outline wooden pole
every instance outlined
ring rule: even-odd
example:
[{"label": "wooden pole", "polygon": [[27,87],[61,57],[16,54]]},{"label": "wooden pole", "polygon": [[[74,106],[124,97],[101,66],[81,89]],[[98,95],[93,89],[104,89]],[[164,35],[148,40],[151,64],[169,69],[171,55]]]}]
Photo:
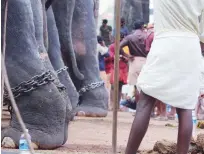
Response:
[{"label": "wooden pole", "polygon": [[114,98],[113,111],[113,115],[112,132],[112,150],[113,154],[116,154],[117,152],[117,115],[119,99],[118,94],[119,96],[119,53],[120,35],[120,4],[120,0],[115,0],[115,29],[116,27],[115,34],[115,50],[114,67]]}]

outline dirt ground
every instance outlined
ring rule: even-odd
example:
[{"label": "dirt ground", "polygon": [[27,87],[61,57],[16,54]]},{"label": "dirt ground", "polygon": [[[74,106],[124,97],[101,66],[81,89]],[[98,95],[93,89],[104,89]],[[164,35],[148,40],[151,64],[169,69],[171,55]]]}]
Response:
[{"label": "dirt ground", "polygon": [[[51,150],[45,151],[37,150],[38,153],[53,154],[78,154],[98,153],[103,154],[107,153],[107,154],[111,153],[112,131],[112,114],[110,111],[106,118],[94,118],[76,117],[75,120],[70,123],[69,130],[69,135],[67,143],[62,147],[55,150]],[[150,125],[146,135],[141,145],[140,150],[147,150],[152,149],[156,141],[164,139],[172,141],[176,141],[177,135],[177,122],[171,120],[164,122],[151,119]],[[118,115],[118,140],[117,138],[118,153],[124,153],[125,146],[126,146],[129,133],[133,119],[132,113],[128,112],[119,112]],[[165,126],[164,125],[169,123],[176,127]],[[203,130],[197,130],[197,133],[201,132]]]}]

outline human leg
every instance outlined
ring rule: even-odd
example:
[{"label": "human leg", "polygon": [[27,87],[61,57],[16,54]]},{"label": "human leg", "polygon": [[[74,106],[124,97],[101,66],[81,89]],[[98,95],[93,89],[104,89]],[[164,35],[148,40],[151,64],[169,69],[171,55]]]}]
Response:
[{"label": "human leg", "polygon": [[168,114],[167,112],[167,117],[170,119],[175,119],[176,109],[175,107],[171,106],[171,110]]},{"label": "human leg", "polygon": [[158,100],[156,101],[159,105],[159,109],[158,107],[159,111],[159,117],[155,118],[158,120],[168,120],[167,115],[166,108],[166,104],[165,104],[162,102]]},{"label": "human leg", "polygon": [[177,143],[177,154],[187,154],[188,152],[189,147],[192,134],[192,110],[181,109],[177,109],[177,111],[179,122],[178,138]]},{"label": "human leg", "polygon": [[122,88],[124,84],[122,83],[124,82],[119,81],[119,85],[118,98],[118,108],[120,111],[120,102],[122,95]]},{"label": "human leg", "polygon": [[155,116],[159,116],[161,114],[161,110],[160,107],[161,109],[160,105],[160,101],[158,100],[156,100],[155,105],[154,109],[153,107],[153,113],[155,110],[155,108],[157,108],[157,112]]},{"label": "human leg", "polygon": [[141,92],[140,95],[139,101],[137,105],[137,109],[134,121],[133,122],[132,127],[130,133],[128,142],[125,154],[135,154],[138,149],[141,142],[147,130],[149,122],[152,109],[154,107],[155,103],[155,98],[152,97],[145,94],[146,93]]},{"label": "human leg", "polygon": [[166,109],[166,104],[164,104],[164,103],[160,101],[160,107],[161,111],[160,116],[162,117],[166,117],[167,116]]},{"label": "human leg", "polygon": [[114,97],[114,91],[113,84],[111,84],[110,91],[110,98],[109,109],[112,110],[113,109]]},{"label": "human leg", "polygon": [[109,101],[108,105],[108,109],[111,110],[112,110],[112,106],[111,97],[111,88],[110,77],[110,73],[108,73],[107,76],[107,87],[109,96],[109,100],[108,103]]}]

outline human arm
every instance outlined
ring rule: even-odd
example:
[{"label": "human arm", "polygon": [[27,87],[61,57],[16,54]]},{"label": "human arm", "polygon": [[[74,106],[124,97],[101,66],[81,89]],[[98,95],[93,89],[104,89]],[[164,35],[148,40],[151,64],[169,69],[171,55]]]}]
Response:
[{"label": "human arm", "polygon": [[102,36],[102,30],[103,32],[102,26],[100,26],[100,36]]},{"label": "human arm", "polygon": [[110,26],[108,27],[109,33],[109,38],[112,43],[113,38],[112,33],[112,27]]},{"label": "human arm", "polygon": [[107,53],[108,53],[108,48],[105,46],[100,45],[102,44],[97,44],[97,50],[102,56]]},{"label": "human arm", "polygon": [[124,38],[120,43],[120,54],[128,59],[130,59],[131,61],[135,58],[133,56],[125,53],[123,49],[125,46],[129,46],[129,37],[128,36]]},{"label": "human arm", "polygon": [[105,58],[106,58],[110,56],[109,52],[108,52],[103,55]]},{"label": "human arm", "polygon": [[111,26],[108,27],[109,29],[110,34],[112,31],[112,27]]},{"label": "human arm", "polygon": [[129,41],[127,37],[123,39],[120,43],[120,47],[119,48],[120,54],[126,56],[124,57],[128,57],[128,56],[124,51],[123,49],[124,47],[129,45]]},{"label": "human arm", "polygon": [[145,43],[145,49],[147,53],[149,52],[154,38],[154,33],[153,32],[146,38]]}]

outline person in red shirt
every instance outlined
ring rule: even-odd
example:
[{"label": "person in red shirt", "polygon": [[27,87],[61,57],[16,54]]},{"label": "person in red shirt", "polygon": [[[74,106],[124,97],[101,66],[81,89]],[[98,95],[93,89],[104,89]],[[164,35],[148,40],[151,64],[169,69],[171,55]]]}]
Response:
[{"label": "person in red shirt", "polygon": [[[110,82],[111,86],[110,95],[110,107],[112,110],[113,98],[113,92],[114,86],[113,88],[114,80],[114,63],[115,47],[115,43],[114,43],[109,46],[109,53],[110,57],[106,59],[106,63],[108,60],[108,65],[106,65],[106,72],[110,73]],[[120,101],[121,96],[122,86],[125,84],[127,84],[128,68],[128,59],[121,54],[120,56],[119,65],[119,96],[118,96]],[[122,32],[120,35],[120,40],[121,42],[124,37],[124,35]],[[121,52],[121,53],[125,53],[123,52],[125,51]],[[119,105],[118,106],[119,108]]]}]

